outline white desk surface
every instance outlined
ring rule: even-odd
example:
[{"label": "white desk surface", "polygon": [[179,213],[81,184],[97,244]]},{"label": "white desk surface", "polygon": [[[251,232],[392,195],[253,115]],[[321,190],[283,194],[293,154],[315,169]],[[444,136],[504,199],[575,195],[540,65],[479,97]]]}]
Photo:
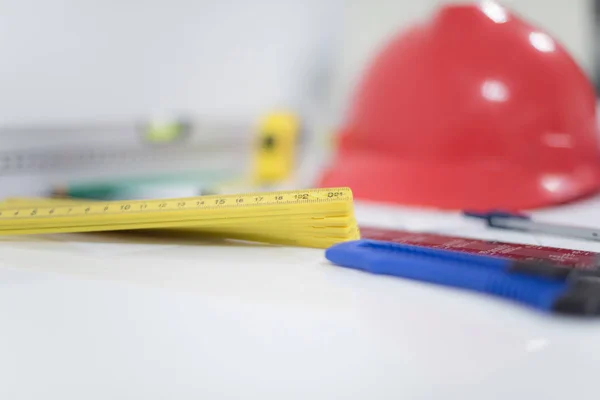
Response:
[{"label": "white desk surface", "polygon": [[[372,275],[328,265],[321,250],[216,243],[183,243],[108,235],[60,236],[7,238],[0,240],[0,398],[13,400],[46,399],[74,400],[139,399],[215,400],[226,399],[294,400],[349,399],[448,399],[473,400],[506,398],[541,399],[597,399],[599,395],[600,321],[585,321],[547,316],[503,301],[450,289]],[[357,204],[359,223],[600,251],[600,244],[492,230],[475,221],[465,221],[458,216]],[[544,219],[593,226],[600,226],[600,198],[538,214]]]}]

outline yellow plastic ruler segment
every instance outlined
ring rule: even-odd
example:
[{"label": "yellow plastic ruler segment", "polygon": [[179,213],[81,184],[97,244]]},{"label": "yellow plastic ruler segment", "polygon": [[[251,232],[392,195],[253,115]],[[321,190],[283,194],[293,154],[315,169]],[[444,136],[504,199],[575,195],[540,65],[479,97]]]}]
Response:
[{"label": "yellow plastic ruler segment", "polygon": [[111,231],[126,230],[156,230],[189,235],[206,235],[279,244],[288,244],[324,248],[341,241],[357,239],[359,234],[354,216],[352,192],[347,188],[327,188],[273,192],[265,192],[230,195],[216,195],[174,199],[119,201],[92,201],[72,199],[8,199],[0,204],[0,235]]}]

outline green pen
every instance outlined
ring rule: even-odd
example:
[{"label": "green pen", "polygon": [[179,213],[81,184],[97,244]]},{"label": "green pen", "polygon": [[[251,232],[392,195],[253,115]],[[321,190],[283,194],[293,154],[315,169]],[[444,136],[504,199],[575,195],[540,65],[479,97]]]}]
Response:
[{"label": "green pen", "polygon": [[100,181],[72,182],[65,185],[55,187],[50,195],[57,197],[63,197],[110,201],[115,200],[152,198],[185,197],[204,195],[215,193],[211,188],[216,186],[235,177],[235,173],[229,171],[203,172],[185,175],[152,176],[116,179]]}]

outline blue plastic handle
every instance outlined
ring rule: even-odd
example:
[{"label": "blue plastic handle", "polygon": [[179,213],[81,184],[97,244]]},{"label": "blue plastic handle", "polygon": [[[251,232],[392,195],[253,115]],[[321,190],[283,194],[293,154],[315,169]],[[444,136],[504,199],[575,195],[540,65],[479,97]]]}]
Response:
[{"label": "blue plastic handle", "polygon": [[337,265],[377,274],[387,275],[459,288],[492,295],[521,303],[546,311],[550,311],[557,298],[567,290],[567,281],[508,272],[511,261],[505,259],[395,243],[370,240],[359,240],[340,243],[327,249],[325,255],[328,260]]}]

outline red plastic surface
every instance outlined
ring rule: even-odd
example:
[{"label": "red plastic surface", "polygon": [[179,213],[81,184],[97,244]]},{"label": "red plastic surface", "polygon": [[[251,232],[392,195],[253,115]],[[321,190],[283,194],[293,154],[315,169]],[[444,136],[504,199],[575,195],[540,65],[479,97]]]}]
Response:
[{"label": "red plastic surface", "polygon": [[445,249],[468,253],[502,257],[517,260],[550,260],[559,264],[575,268],[595,268],[600,265],[600,253],[531,245],[507,243],[449,236],[434,234],[392,230],[369,227],[360,227],[361,239],[368,239],[386,241],[404,244]]},{"label": "red plastic surface", "polygon": [[600,185],[600,155],[597,132],[595,94],[590,81],[561,45],[546,33],[492,2],[484,1],[481,6],[463,5],[442,7],[433,18],[395,37],[372,62],[359,85],[344,125],[339,134],[337,152],[331,169],[325,173],[320,183],[324,187],[349,186],[357,199],[450,209],[528,209],[571,201],[596,191]]}]

